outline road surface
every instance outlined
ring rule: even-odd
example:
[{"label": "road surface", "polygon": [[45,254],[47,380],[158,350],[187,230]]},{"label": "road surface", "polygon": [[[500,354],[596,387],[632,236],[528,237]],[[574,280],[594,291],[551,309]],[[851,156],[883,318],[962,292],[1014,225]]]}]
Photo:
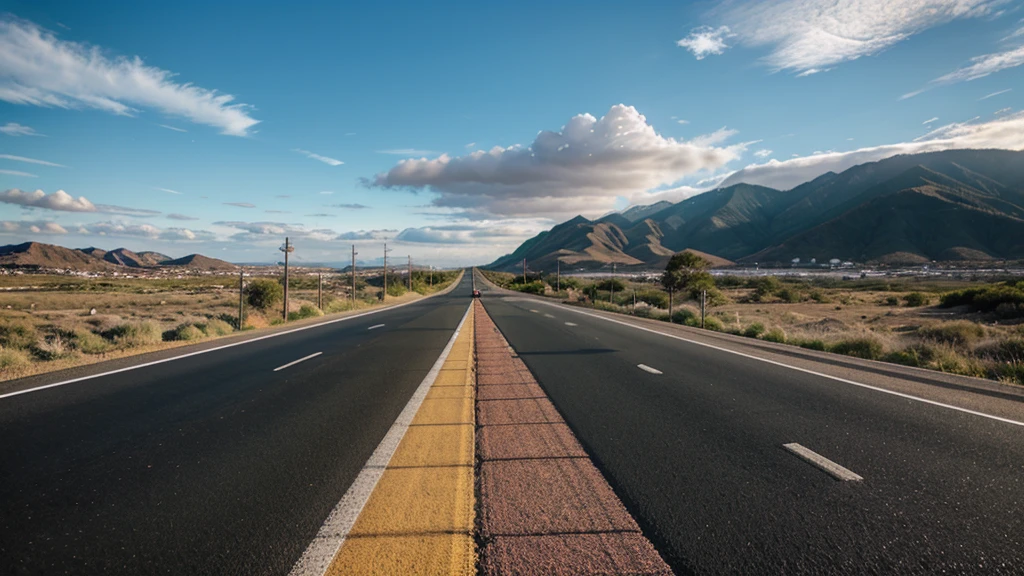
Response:
[{"label": "road surface", "polygon": [[[898,396],[615,323],[534,298],[497,293],[481,283],[485,309],[534,375],[655,546],[677,573],[875,573],[1023,573],[1024,564],[1024,426],[980,416]],[[795,443],[860,478],[841,480],[787,447]],[[1024,416],[1020,399],[984,397],[997,410]],[[852,375],[868,385],[881,377],[867,370]],[[967,395],[971,392],[942,389],[943,394]]]},{"label": "road surface", "polygon": [[34,392],[0,399],[0,574],[287,574],[347,489],[447,344],[470,302],[471,279],[468,273],[453,292],[390,310],[204,354]]}]

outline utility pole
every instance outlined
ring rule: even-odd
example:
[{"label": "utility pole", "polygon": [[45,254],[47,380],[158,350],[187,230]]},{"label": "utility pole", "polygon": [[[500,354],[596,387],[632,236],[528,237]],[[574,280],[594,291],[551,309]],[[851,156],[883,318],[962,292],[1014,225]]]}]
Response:
[{"label": "utility pole", "polygon": [[240,271],[239,276],[239,291],[238,314],[238,330],[241,331],[244,325],[244,314],[243,310],[244,302],[243,298],[244,290],[244,271]]},{"label": "utility pole", "polygon": [[289,254],[294,251],[294,246],[290,245],[289,239],[287,236],[284,247],[279,248],[285,255],[284,291],[283,319],[287,321],[288,314],[289,292]]},{"label": "utility pole", "polygon": [[352,306],[354,310],[356,303],[356,262],[355,258],[357,254],[355,249],[355,245],[352,245],[351,250],[352,254],[351,259],[351,278],[352,300]]},{"label": "utility pole", "polygon": [[556,258],[556,293],[560,293],[560,258]]},{"label": "utility pole", "polygon": [[701,297],[701,329],[705,328],[706,303],[707,290],[702,290]]},{"label": "utility pole", "polygon": [[633,288],[633,298],[632,311],[632,315],[635,315],[636,307],[636,290],[637,289]]},{"label": "utility pole", "polygon": [[524,257],[523,262],[523,284],[525,285],[527,282],[527,267],[526,260]]},{"label": "utility pole", "polygon": [[318,307],[323,311],[322,294],[322,273],[318,273]]},{"label": "utility pole", "polygon": [[412,289],[412,273],[411,254],[408,257],[408,289],[411,293]]},{"label": "utility pole", "polygon": [[610,284],[610,298],[609,302],[614,304],[614,298],[615,276],[615,261],[612,264],[612,276]]},{"label": "utility pole", "polygon": [[389,251],[387,247],[386,240],[384,243],[384,254],[383,277],[383,290],[381,299],[382,303],[386,301],[387,287],[387,254]]}]

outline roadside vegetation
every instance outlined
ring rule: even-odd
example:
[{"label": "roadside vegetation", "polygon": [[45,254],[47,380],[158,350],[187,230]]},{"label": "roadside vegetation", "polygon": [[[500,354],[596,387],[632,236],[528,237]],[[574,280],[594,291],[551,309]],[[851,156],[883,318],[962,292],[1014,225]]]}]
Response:
[{"label": "roadside vegetation", "polygon": [[706,329],[817,350],[1024,385],[1024,280],[987,283],[910,278],[841,280],[833,277],[796,278],[765,276],[747,277],[709,274],[707,263],[692,255],[680,254],[673,258],[665,272],[655,280],[622,275],[615,278],[531,277],[483,270],[489,281],[507,289],[542,295],[593,308],[700,328],[699,297],[706,290]]},{"label": "roadside vegetation", "polygon": [[[92,278],[24,274],[0,276],[0,381],[227,336],[239,331],[237,277],[223,276],[197,276],[172,279]],[[288,321],[293,321],[380,306],[382,275],[358,276],[353,300],[349,274],[324,274],[322,309],[318,307],[317,274],[292,273],[290,280]],[[240,330],[258,329],[283,323],[283,281],[280,277],[247,277],[243,296],[245,317]],[[461,271],[443,271],[425,272],[413,271],[413,293],[408,293],[405,276],[389,276],[389,301],[414,299],[447,288]]]}]

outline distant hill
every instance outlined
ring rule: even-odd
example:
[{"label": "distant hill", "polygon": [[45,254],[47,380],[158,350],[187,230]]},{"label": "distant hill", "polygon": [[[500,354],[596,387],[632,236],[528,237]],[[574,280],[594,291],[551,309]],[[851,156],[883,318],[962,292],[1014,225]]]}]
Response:
[{"label": "distant hill", "polygon": [[37,242],[27,242],[23,244],[0,246],[0,266],[36,269],[72,270],[89,271],[108,271],[116,269],[114,265],[81,251]]},{"label": "distant hill", "polygon": [[956,150],[896,157],[855,166],[838,174],[828,173],[787,191],[740,183],[700,194],[675,204],[665,202],[628,209],[593,222],[579,216],[525,242],[517,251],[490,264],[495,269],[514,269],[526,257],[531,268],[548,270],[549,262],[558,257],[579,267],[598,268],[614,261],[627,266],[661,268],[673,252],[690,249],[732,262],[788,263],[793,259],[826,261],[832,258],[862,262],[897,263],[1001,259],[1024,259],[1024,152],[997,150]]},{"label": "distant hill", "polygon": [[198,254],[192,254],[190,255],[176,259],[171,259],[161,262],[160,266],[174,266],[203,271],[223,271],[236,270],[238,266],[222,260],[211,258]]},{"label": "distant hill", "polygon": [[157,252],[147,251],[136,253],[124,248],[107,251],[93,247],[82,249],[73,249],[36,242],[27,242],[23,244],[0,246],[0,267],[100,272],[129,271],[133,269],[153,268],[160,266],[174,266],[201,271],[223,271],[236,270],[237,266],[228,262],[196,254],[174,259]]}]

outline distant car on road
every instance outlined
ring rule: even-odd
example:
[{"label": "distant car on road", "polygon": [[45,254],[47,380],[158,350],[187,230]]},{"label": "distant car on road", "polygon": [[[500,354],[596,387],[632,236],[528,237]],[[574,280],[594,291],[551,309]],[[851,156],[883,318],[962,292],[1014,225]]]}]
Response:
[{"label": "distant car on road", "polygon": [[472,297],[474,298],[478,298],[481,297],[481,293],[478,289],[474,289],[472,293]]}]

